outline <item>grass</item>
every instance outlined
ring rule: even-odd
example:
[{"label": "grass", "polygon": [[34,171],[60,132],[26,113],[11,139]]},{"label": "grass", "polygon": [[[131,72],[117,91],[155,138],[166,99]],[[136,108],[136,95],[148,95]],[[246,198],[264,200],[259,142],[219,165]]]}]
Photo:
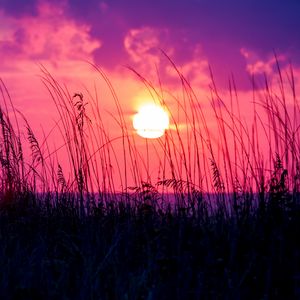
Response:
[{"label": "grass", "polygon": [[[0,113],[1,135],[0,142],[0,298],[8,299],[295,299],[300,297],[300,229],[299,116],[300,111],[292,68],[284,75],[278,64],[278,81],[273,87],[267,78],[262,89],[253,78],[252,118],[250,123],[243,120],[238,93],[233,79],[230,80],[227,99],[219,94],[211,74],[210,102],[215,128],[210,127],[207,116],[190,84],[173,62],[168,60],[177,73],[182,89],[182,96],[178,97],[164,90],[161,82],[154,84],[132,69],[154,100],[169,110],[173,129],[155,143],[147,142],[145,155],[139,148],[137,140],[128,127],[123,109],[110,81],[102,70],[93,65],[110,90],[118,114],[111,115],[120,128],[120,136],[111,136],[105,125],[99,99],[89,91],[72,95],[42,67],[43,80],[56,106],[59,120],[55,126],[63,140],[63,147],[51,149],[48,135],[39,141],[25,117],[14,107],[3,81],[0,85],[2,99]],[[158,165],[157,174],[151,174],[150,151],[155,154]],[[67,165],[59,160],[62,150],[68,159]],[[175,113],[168,99],[179,108]],[[25,139],[22,133],[25,127]]]}]

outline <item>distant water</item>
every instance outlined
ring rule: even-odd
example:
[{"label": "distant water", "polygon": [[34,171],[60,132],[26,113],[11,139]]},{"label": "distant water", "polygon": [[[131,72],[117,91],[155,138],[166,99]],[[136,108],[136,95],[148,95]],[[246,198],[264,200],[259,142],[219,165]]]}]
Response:
[{"label": "distant water", "polygon": [[[249,209],[253,209],[257,208],[259,201],[258,194],[252,194],[236,195],[236,199],[234,199],[234,194],[232,193],[217,194],[213,193],[207,193],[199,194],[196,196],[189,196],[188,194],[172,193],[159,193],[155,194],[141,193],[90,193],[84,195],[83,203],[86,209],[94,207],[98,207],[102,205],[106,205],[110,203],[126,203],[134,206],[144,203],[154,206],[158,209],[165,210],[169,208],[173,209],[184,208],[191,208],[193,205],[196,209],[200,206],[205,207],[212,212],[218,209],[225,209],[231,215],[234,206],[237,205],[242,208],[247,206]],[[78,206],[81,198],[79,193],[68,193],[60,194],[54,193],[47,197],[54,204],[58,201],[67,203],[73,206]],[[39,194],[43,198],[46,196]]]}]

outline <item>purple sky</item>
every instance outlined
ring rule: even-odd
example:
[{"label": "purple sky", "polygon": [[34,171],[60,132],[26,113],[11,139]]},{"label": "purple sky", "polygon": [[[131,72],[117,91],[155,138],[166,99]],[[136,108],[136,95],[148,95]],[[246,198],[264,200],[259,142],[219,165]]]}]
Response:
[{"label": "purple sky", "polygon": [[[212,67],[219,84],[226,84],[229,74],[233,71],[241,87],[248,84],[248,77],[245,71],[247,63],[257,59],[266,60],[273,56],[273,51],[287,58],[284,64],[290,59],[296,68],[300,63],[299,51],[300,47],[300,2],[289,0],[285,1],[273,0],[246,0],[242,1],[234,0],[221,1],[211,0],[161,1],[156,0],[148,1],[129,1],[113,0],[109,1],[91,0],[87,1],[77,0],[59,1],[55,0],[50,2],[59,4],[64,3],[64,17],[79,24],[90,26],[90,36],[97,40],[101,40],[102,46],[92,52],[95,61],[102,66],[111,69],[121,65],[129,65],[136,67],[135,62],[131,61],[124,46],[124,39],[129,30],[133,29],[148,28],[159,30],[159,44],[154,44],[166,51],[169,46],[175,49],[172,53],[172,58],[178,65],[191,59],[197,46],[201,48],[201,56],[205,58]],[[0,7],[7,16],[18,18],[26,16],[37,17],[40,0],[0,0]],[[241,50],[245,49],[252,54],[246,59]],[[150,48],[146,51],[157,51],[157,47]]]}]

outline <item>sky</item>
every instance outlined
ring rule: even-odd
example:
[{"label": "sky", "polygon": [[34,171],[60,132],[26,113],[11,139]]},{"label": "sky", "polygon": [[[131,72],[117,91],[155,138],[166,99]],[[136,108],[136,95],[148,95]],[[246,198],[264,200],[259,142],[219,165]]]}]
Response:
[{"label": "sky", "polygon": [[245,88],[248,80],[246,71],[263,72],[270,67],[274,52],[292,61],[294,66],[298,66],[300,62],[298,51],[300,44],[299,28],[300,24],[300,1],[259,0],[236,0],[220,1],[212,0],[162,1],[106,1],[92,0],[88,1],[72,0],[59,1],[35,0],[0,0],[1,22],[1,46],[2,68],[21,58],[35,62],[47,60],[54,62],[60,59],[89,59],[109,70],[114,70],[123,65],[129,65],[137,68],[144,63],[145,57],[154,59],[158,54],[158,47],[171,54],[172,59],[179,65],[190,63],[193,59],[208,61],[222,85],[226,84],[227,77],[232,71],[239,79],[241,86]]},{"label": "sky", "polygon": [[26,0],[0,0],[0,77],[7,86],[16,107],[23,112],[37,130],[42,126],[51,128],[50,122],[55,122],[55,108],[42,79],[41,66],[45,67],[61,84],[66,84],[72,93],[94,88],[97,84],[103,95],[101,101],[104,110],[113,110],[115,106],[104,85],[90,63],[102,68],[115,87],[126,115],[133,115],[145,92],[141,83],[128,68],[129,66],[147,78],[155,81],[159,75],[166,88],[175,92],[180,89],[176,72],[162,51],[169,57],[197,90],[198,95],[204,96],[210,83],[210,67],[218,88],[226,93],[229,79],[233,73],[240,94],[245,96],[252,92],[251,76],[254,75],[261,80],[264,73],[272,80],[276,70],[275,52],[283,71],[292,62],[296,83],[300,78],[300,33],[300,2],[295,0],[229,0],[225,1],[209,0],[162,1],[155,0],[149,1],[133,0],[129,1],[113,0],[109,1],[93,0],[86,1],[76,0]]}]

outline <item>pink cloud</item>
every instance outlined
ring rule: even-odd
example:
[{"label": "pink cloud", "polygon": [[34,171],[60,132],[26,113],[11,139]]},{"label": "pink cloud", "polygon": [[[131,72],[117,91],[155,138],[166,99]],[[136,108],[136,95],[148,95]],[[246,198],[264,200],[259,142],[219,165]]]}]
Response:
[{"label": "pink cloud", "polygon": [[87,25],[78,25],[73,20],[69,20],[64,14],[64,5],[56,6],[41,2],[39,7],[37,16],[27,16],[16,19],[12,17],[5,16],[3,12],[0,12],[2,25],[0,31],[0,54],[3,58],[1,68],[11,66],[12,63],[16,67],[25,60],[30,60],[40,62],[46,61],[55,64],[66,59],[75,61],[85,59],[92,60],[92,52],[101,46],[101,42],[92,38],[89,33],[90,29]]},{"label": "pink cloud", "polygon": [[[293,73],[293,78],[296,95],[299,94],[300,90],[299,84],[300,82],[300,68],[296,67],[289,63],[287,56],[284,54],[277,54],[275,58],[274,53],[269,55],[267,58],[262,57],[257,53],[251,50],[245,49],[247,48],[242,48],[240,51],[244,57],[247,63],[246,68],[247,72],[251,75],[254,75],[254,79],[261,85],[261,89],[259,92],[262,99],[264,96],[264,80],[260,82],[259,79],[259,75],[266,75],[269,85],[271,96],[278,99],[280,98],[282,93],[281,89],[277,63],[279,65],[282,78],[283,78],[282,86],[284,90],[286,104],[292,106],[294,103],[294,97],[291,85],[292,79],[291,69]],[[255,88],[259,88],[258,86]]]},{"label": "pink cloud", "polygon": [[[271,75],[274,71],[275,66],[276,68],[276,59],[274,55],[275,54],[268,55],[270,56],[266,59],[261,58],[256,52],[249,50],[245,48],[240,48],[240,52],[247,62],[246,69],[247,72],[252,75],[257,74],[262,74]],[[281,54],[281,55],[277,56],[278,61],[285,61],[286,57],[285,56]]]},{"label": "pink cloud", "polygon": [[[207,90],[211,80],[208,68],[209,64],[202,51],[202,48],[200,44],[196,45],[191,57],[188,61],[178,65],[178,69],[191,85],[191,86]],[[170,76],[174,78],[178,78],[178,73],[170,64],[166,66],[166,73]]]},{"label": "pink cloud", "polygon": [[124,38],[124,47],[129,56],[132,63],[142,72],[147,72],[148,75],[156,76],[156,70],[160,68],[162,63],[162,56],[159,49],[163,49],[167,54],[171,56],[174,52],[173,48],[168,42],[168,36],[169,34],[167,29],[159,29],[148,27],[143,27],[139,28],[130,29],[127,33]]},{"label": "pink cloud", "polygon": [[3,11],[0,11],[0,76],[5,82],[13,98],[15,105],[27,115],[31,116],[37,125],[39,122],[39,118],[48,119],[54,110],[49,108],[50,97],[38,76],[42,74],[39,69],[40,64],[44,65],[49,72],[61,78],[67,78],[67,81],[71,81],[79,77],[84,78],[90,77],[92,73],[90,67],[83,63],[83,60],[93,62],[93,51],[101,46],[101,41],[92,38],[90,34],[90,28],[85,25],[79,25],[74,21],[65,16],[65,5],[63,1],[60,6],[52,5],[48,2],[41,1],[38,8],[38,14],[34,16],[25,16],[17,18],[5,15]]}]

